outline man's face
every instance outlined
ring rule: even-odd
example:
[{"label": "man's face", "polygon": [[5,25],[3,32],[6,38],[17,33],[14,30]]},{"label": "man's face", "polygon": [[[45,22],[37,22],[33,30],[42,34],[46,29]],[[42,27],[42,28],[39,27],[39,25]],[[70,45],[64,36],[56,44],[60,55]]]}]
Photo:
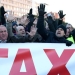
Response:
[{"label": "man's face", "polygon": [[73,27],[69,24],[67,24],[66,27],[68,30],[69,28],[71,33],[73,29]]},{"label": "man's face", "polygon": [[68,37],[70,33],[70,29],[67,29],[66,36],[67,37]]},{"label": "man's face", "polygon": [[25,30],[23,26],[19,26],[18,25],[16,34],[19,36],[25,36]]},{"label": "man's face", "polygon": [[58,28],[56,31],[56,36],[59,37],[63,37],[65,34],[63,29],[62,28]]},{"label": "man's face", "polygon": [[0,26],[0,40],[4,41],[7,40],[8,34],[6,27],[2,26]]}]

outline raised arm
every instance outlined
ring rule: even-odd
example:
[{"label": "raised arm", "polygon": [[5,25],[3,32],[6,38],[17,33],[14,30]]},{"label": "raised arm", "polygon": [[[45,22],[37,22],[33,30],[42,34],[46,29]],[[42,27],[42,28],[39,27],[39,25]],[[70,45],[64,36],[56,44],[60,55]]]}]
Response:
[{"label": "raised arm", "polygon": [[38,30],[37,30],[40,35],[41,35],[44,40],[46,40],[48,35],[48,33],[44,26],[44,17],[45,9],[45,5],[41,4],[40,5],[38,8],[38,13],[39,13],[37,25]]}]

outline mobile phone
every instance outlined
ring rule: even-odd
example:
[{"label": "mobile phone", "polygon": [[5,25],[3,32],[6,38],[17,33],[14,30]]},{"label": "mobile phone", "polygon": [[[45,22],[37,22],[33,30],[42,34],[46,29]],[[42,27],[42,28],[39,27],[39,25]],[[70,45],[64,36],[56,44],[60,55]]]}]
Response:
[{"label": "mobile phone", "polygon": [[49,12],[47,15],[48,16],[52,16]]}]

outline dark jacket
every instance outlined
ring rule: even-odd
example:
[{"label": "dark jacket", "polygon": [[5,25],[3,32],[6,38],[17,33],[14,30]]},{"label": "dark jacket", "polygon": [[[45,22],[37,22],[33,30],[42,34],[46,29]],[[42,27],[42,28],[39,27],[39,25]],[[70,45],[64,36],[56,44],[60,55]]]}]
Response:
[{"label": "dark jacket", "polygon": [[8,37],[7,42],[8,43],[20,43],[31,42],[31,40],[29,36],[26,36],[21,38],[17,38],[14,36],[10,37]]},{"label": "dark jacket", "polygon": [[75,29],[74,29],[71,34],[72,34],[74,41],[75,43]]},{"label": "dark jacket", "polygon": [[41,36],[40,36],[37,32],[33,38],[32,38],[31,42],[42,42],[43,40]]},{"label": "dark jacket", "polygon": [[64,37],[59,38],[55,36],[55,33],[49,32],[48,33],[44,26],[44,16],[40,16],[39,15],[37,24],[38,32],[42,37],[45,41],[47,43],[67,43],[71,41],[67,41]]},{"label": "dark jacket", "polygon": [[6,25],[8,32],[9,36],[8,37],[7,43],[19,43],[32,42],[41,42],[42,40],[41,36],[37,33],[36,34],[32,39],[29,35],[24,36],[26,37],[21,37],[15,36],[12,32],[12,23],[10,22],[9,21]]},{"label": "dark jacket", "polygon": [[48,18],[47,16],[47,20],[46,20],[48,24],[49,29],[51,32],[55,32],[55,22],[50,15]]},{"label": "dark jacket", "polygon": [[58,38],[55,34],[55,33],[50,32],[47,38],[46,42],[49,43],[66,43],[68,41],[63,37]]}]

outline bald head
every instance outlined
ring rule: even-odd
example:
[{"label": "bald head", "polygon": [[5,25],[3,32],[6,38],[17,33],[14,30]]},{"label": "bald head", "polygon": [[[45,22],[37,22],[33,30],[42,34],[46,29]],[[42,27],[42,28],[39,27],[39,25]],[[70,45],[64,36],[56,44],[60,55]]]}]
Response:
[{"label": "bald head", "polygon": [[17,26],[16,29],[16,34],[19,36],[25,36],[25,30],[23,26]]},{"label": "bald head", "polygon": [[8,36],[8,33],[6,27],[2,25],[0,25],[0,40],[4,41],[7,40]]}]

